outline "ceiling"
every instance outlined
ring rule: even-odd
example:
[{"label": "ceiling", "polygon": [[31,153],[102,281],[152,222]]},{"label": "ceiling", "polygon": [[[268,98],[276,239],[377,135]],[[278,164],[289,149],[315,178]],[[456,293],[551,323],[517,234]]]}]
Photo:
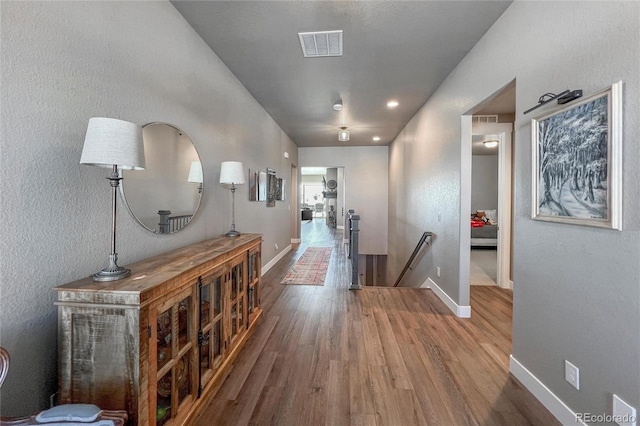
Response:
[{"label": "ceiling", "polygon": [[[463,1],[190,1],[173,0],[173,5],[278,124],[299,147],[387,145],[393,140],[448,75],[506,9],[512,1],[481,0]],[[340,57],[303,58],[298,32],[343,30],[344,55]],[[337,134],[340,126],[346,126],[351,134],[349,142],[338,142]],[[340,99],[345,108],[338,113],[331,107]],[[393,99],[400,103],[395,109],[387,108],[386,102]],[[374,136],[380,137],[380,141],[373,141]]]}]

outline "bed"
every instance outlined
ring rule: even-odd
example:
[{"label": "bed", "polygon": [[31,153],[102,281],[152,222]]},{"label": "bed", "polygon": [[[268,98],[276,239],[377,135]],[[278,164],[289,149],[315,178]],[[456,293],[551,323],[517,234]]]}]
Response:
[{"label": "bed", "polygon": [[471,247],[486,246],[497,246],[497,237],[498,225],[485,224],[480,227],[471,227]]},{"label": "bed", "polygon": [[497,247],[497,234],[498,230],[497,221],[497,214],[495,210],[479,210],[472,214],[471,227],[471,247]]}]

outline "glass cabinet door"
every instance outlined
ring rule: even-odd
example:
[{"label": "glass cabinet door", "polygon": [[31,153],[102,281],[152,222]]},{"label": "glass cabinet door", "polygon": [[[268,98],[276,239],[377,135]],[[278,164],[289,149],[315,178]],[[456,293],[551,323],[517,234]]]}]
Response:
[{"label": "glass cabinet door", "polygon": [[191,288],[178,296],[163,304],[158,308],[156,324],[156,350],[157,380],[156,384],[157,394],[155,408],[155,419],[157,425],[162,425],[177,417],[181,405],[192,403],[196,391],[196,387],[193,379],[194,333],[193,321],[194,300]]},{"label": "glass cabinet door", "polygon": [[238,262],[234,264],[231,268],[229,280],[230,296],[230,341],[232,345],[238,336],[246,330],[247,326],[247,318],[246,311],[247,307],[246,300],[247,288],[246,269],[245,265],[246,263],[245,258],[240,258]]},{"label": "glass cabinet door", "polygon": [[261,293],[260,283],[261,273],[261,257],[260,246],[249,251],[248,258],[248,292],[247,296],[249,323],[252,323],[260,305]]},{"label": "glass cabinet door", "polygon": [[201,279],[200,284],[200,301],[199,306],[200,316],[199,349],[200,371],[200,386],[204,387],[208,381],[212,378],[214,372],[220,365],[222,361],[224,353],[223,313],[224,309],[224,281],[225,275],[223,270]]}]

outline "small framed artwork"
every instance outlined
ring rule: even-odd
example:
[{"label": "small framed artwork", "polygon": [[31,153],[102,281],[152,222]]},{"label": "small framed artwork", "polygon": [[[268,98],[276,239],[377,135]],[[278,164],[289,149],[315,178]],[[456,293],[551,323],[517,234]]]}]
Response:
[{"label": "small framed artwork", "polygon": [[265,172],[261,171],[259,172],[258,173],[258,196],[257,201],[266,201],[267,197],[267,175]]},{"label": "small framed artwork", "polygon": [[280,201],[285,201],[286,182],[284,179],[280,178],[278,180],[278,196],[277,200]]},{"label": "small framed artwork", "polygon": [[257,201],[258,199],[258,179],[256,171],[252,172],[249,168],[249,200],[252,201]]},{"label": "small framed artwork", "polygon": [[532,218],[540,220],[621,230],[622,224],[622,82],[618,82],[609,87],[586,98],[532,119]]},{"label": "small framed artwork", "polygon": [[277,183],[276,170],[269,168],[267,168],[267,207],[275,207],[276,196],[277,190]]}]

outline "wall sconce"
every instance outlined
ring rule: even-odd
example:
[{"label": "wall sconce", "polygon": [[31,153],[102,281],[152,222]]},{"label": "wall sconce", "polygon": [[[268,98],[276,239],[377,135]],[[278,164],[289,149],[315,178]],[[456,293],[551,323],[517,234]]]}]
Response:
[{"label": "wall sconce", "polygon": [[198,193],[202,193],[203,187],[203,172],[201,162],[197,161],[193,161],[191,165],[188,177],[188,182],[194,183],[198,183]]},{"label": "wall sconce", "polygon": [[341,129],[338,134],[338,140],[342,142],[344,142],[349,141],[350,137],[349,136],[349,131],[348,131],[346,126],[343,126],[339,128]]},{"label": "wall sconce", "polygon": [[228,237],[240,236],[240,232],[236,231],[235,226],[235,196],[236,184],[245,184],[244,169],[242,162],[232,161],[226,161],[221,163],[220,183],[231,185],[230,189],[232,194],[232,222],[230,231],[225,234]]},{"label": "wall sconce", "polygon": [[111,175],[107,178],[112,188],[112,219],[111,252],[109,256],[109,266],[101,271],[93,275],[93,281],[115,281],[129,276],[131,271],[117,265],[116,239],[116,224],[117,188],[121,179],[119,169],[144,170],[145,164],[144,149],[142,135],[142,128],[136,124],[120,120],[107,118],[91,118],[89,121],[80,162],[82,164],[113,169]]},{"label": "wall sconce", "polygon": [[558,100],[558,104],[564,104],[579,98],[583,96],[583,91],[579,89],[577,90],[566,90],[558,94],[551,93],[547,93],[541,96],[538,101],[538,104],[524,112],[525,115],[530,112],[543,105],[556,99]]}]

